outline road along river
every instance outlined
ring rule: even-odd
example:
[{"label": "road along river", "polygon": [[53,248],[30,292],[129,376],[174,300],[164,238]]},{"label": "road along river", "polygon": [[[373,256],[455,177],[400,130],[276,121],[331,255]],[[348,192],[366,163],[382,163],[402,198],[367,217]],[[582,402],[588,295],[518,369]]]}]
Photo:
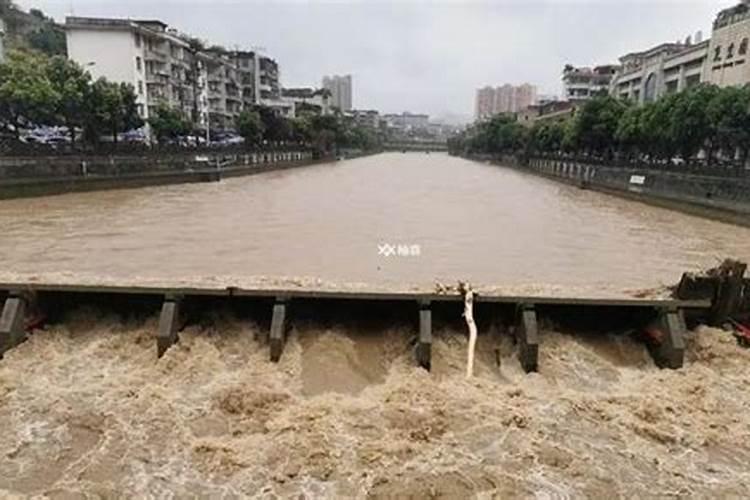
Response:
[{"label": "road along river", "polygon": [[[705,328],[688,333],[685,369],[658,370],[643,345],[602,325],[599,335],[582,335],[542,321],[539,373],[523,374],[509,337],[496,324],[480,331],[475,378],[465,379],[466,335],[459,317],[455,325],[435,327],[431,373],[415,367],[408,341],[415,331],[406,318],[385,327],[373,317],[352,322],[293,322],[284,355],[278,365],[268,362],[268,348],[255,339],[268,327],[219,309],[190,324],[159,362],[153,348],[159,315],[121,315],[106,309],[82,307],[68,311],[63,321],[37,331],[0,361],[0,496],[184,498],[465,498],[680,497],[746,498],[750,496],[750,351],[739,349],[731,335]],[[749,231],[566,186],[509,170],[436,154],[386,154],[378,156],[212,184],[173,186],[0,202],[0,260],[5,278],[107,282],[292,283],[335,286],[432,287],[435,281],[469,280],[475,283],[563,293],[580,289],[620,294],[676,281],[682,271],[713,265],[725,254],[748,259]],[[379,245],[419,246],[419,255],[379,255]]]},{"label": "road along river", "polygon": [[750,260],[749,230],[580,189],[514,171],[440,154],[392,153],[208,184],[190,184],[1,201],[0,277],[10,281],[32,278],[55,281],[224,285],[261,283],[321,286],[357,286],[387,288],[432,288],[436,282],[453,284],[458,280],[525,293],[626,294],[676,282],[682,272],[716,265],[725,255]]}]

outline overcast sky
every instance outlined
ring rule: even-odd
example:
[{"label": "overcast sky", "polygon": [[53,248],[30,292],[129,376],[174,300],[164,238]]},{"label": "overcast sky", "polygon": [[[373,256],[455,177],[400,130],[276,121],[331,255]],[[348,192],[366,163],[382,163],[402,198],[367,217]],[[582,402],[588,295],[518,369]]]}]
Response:
[{"label": "overcast sky", "polygon": [[719,10],[738,2],[734,0],[578,0],[408,1],[395,2],[352,0],[347,2],[172,0],[17,0],[23,8],[38,7],[61,21],[72,12],[76,15],[142,18],[157,18],[178,29],[225,46],[246,48],[261,47],[279,62],[283,86],[317,86],[325,73],[354,75],[354,105],[358,108],[373,108],[386,112],[414,111],[439,116],[448,113],[472,116],[475,89],[481,86],[528,82],[536,84],[541,94],[561,94],[560,76],[563,64],[586,65],[616,62],[618,56],[666,41],[676,41],[700,29],[708,38],[713,17]]}]

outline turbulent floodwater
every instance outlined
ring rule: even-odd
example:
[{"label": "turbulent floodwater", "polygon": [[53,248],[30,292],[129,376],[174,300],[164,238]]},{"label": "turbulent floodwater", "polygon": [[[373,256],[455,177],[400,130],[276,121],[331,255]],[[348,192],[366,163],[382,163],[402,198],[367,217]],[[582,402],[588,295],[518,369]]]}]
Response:
[{"label": "turbulent floodwater", "polygon": [[[392,153],[208,184],[191,184],[1,201],[0,279],[149,283],[224,286],[250,283],[331,286],[351,284],[367,287],[434,287],[435,282],[469,281],[475,286],[502,287],[528,293],[584,289],[598,293],[625,293],[675,283],[683,272],[711,267],[727,256],[750,260],[750,229],[736,227],[564,185],[516,171],[439,154]],[[419,256],[381,256],[378,245],[418,247]]]},{"label": "turbulent floodwater", "polygon": [[[406,324],[374,329],[363,317],[361,325],[294,322],[280,364],[268,362],[268,346],[257,339],[268,328],[219,310],[186,328],[162,360],[155,360],[156,316],[119,317],[108,311],[77,307],[61,321],[37,331],[0,361],[0,496],[70,498],[153,497],[377,498],[750,497],[750,351],[741,350],[729,334],[704,328],[689,333],[685,369],[657,370],[643,345],[623,334],[582,335],[542,322],[539,374],[523,374],[506,331],[480,330],[476,377],[465,379],[466,335],[462,328],[436,327],[431,374],[415,367],[411,343],[415,327]],[[581,290],[629,293],[676,281],[681,272],[715,265],[722,256],[750,257],[750,231],[554,183],[506,169],[435,154],[384,155],[207,184],[81,194],[0,202],[2,279],[106,282],[185,283],[212,286],[241,283],[382,287],[432,287],[436,281],[470,280],[473,285],[576,294]],[[378,244],[420,245],[419,257],[379,257]]]},{"label": "turbulent floodwater", "polygon": [[53,498],[134,497],[206,497],[375,498],[660,497],[747,498],[750,494],[750,351],[738,349],[731,335],[702,328],[689,335],[686,368],[676,371],[656,369],[642,345],[624,337],[585,338],[543,330],[539,374],[523,375],[509,341],[492,333],[479,337],[477,377],[464,379],[465,336],[453,331],[437,330],[432,374],[416,368],[407,341],[409,330],[395,326],[373,338],[371,333],[305,325],[295,328],[279,365],[268,362],[268,350],[252,338],[260,332],[256,325],[227,317],[185,330],[179,343],[156,363],[153,336],[157,318],[125,322],[93,311],[78,310],[63,325],[35,333],[30,340],[7,354],[0,367],[0,494],[44,494]]}]

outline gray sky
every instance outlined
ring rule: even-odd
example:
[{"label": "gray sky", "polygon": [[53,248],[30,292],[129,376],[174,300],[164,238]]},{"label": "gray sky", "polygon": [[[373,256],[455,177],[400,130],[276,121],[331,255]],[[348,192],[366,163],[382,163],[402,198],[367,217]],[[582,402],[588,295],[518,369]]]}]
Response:
[{"label": "gray sky", "polygon": [[475,89],[481,86],[528,82],[536,84],[542,94],[560,94],[560,73],[565,63],[585,65],[615,62],[620,55],[666,41],[676,41],[700,29],[708,38],[713,17],[720,9],[738,3],[734,0],[588,0],[575,0],[415,1],[394,2],[354,0],[342,2],[294,1],[221,1],[199,0],[17,0],[23,8],[36,7],[61,20],[73,10],[76,15],[145,18],[157,18],[181,30],[228,47],[262,47],[280,63],[283,86],[318,86],[324,73],[352,74],[354,78],[354,105],[358,108],[374,108],[386,112],[414,111],[439,116],[448,113],[472,116]]}]

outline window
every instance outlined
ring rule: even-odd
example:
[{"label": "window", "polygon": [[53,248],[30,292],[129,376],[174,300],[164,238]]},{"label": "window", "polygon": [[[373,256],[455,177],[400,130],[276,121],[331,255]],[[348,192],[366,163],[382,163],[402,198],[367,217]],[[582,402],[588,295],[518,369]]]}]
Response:
[{"label": "window", "polygon": [[142,47],[141,46],[141,35],[138,33],[136,33],[135,36],[135,46],[138,48]]},{"label": "window", "polygon": [[137,107],[139,116],[143,117],[144,115],[144,108],[143,104],[138,104]]},{"label": "window", "polygon": [[139,95],[143,95],[143,83],[140,79],[138,82],[138,91]]},{"label": "window", "polygon": [[740,44],[738,51],[738,55],[744,55],[747,53],[748,45],[748,38],[743,38]]},{"label": "window", "polygon": [[721,46],[718,46],[715,48],[714,61],[719,61],[721,58]]},{"label": "window", "polygon": [[727,57],[728,59],[733,57],[734,49],[734,43],[730,43],[727,50]]},{"label": "window", "polygon": [[656,85],[656,73],[651,73],[646,80],[644,91],[644,99],[647,103],[655,100],[657,96]]},{"label": "window", "polygon": [[142,69],[142,64],[141,57],[137,56],[136,59],[136,68],[139,73]]}]

